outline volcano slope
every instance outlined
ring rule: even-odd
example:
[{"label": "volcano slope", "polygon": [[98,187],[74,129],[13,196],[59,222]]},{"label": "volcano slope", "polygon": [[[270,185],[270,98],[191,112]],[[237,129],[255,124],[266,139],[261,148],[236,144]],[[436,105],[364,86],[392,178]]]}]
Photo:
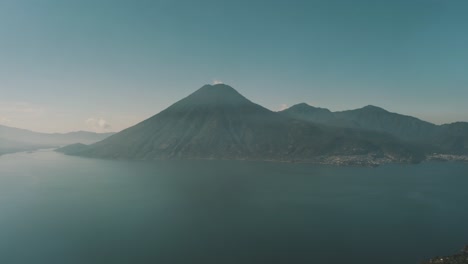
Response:
[{"label": "volcano slope", "polygon": [[284,161],[329,163],[342,164],[371,165],[390,162],[399,162],[406,163],[417,162],[423,159],[423,154],[417,147],[401,142],[392,136],[382,133],[350,128],[327,127],[289,117],[269,110],[248,100],[229,85],[219,84],[217,85],[205,85],[190,95],[150,118],[134,126],[124,130],[104,140],[91,145],[71,145],[58,150],[67,154],[98,158],[141,160],[168,159],[226,159]]}]

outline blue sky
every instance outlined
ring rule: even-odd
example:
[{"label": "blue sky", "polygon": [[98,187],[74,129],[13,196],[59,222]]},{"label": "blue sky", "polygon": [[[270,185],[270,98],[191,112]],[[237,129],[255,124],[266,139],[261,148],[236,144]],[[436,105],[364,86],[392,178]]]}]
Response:
[{"label": "blue sky", "polygon": [[370,104],[377,105],[391,111],[411,115],[436,123],[468,121],[468,33],[468,2],[464,0],[392,0],[250,1],[201,1],[153,0],[149,1],[91,0],[74,1],[58,0],[1,0],[0,5],[0,124],[47,132],[64,132],[76,130],[118,131],[151,116],[205,84],[219,81],[231,85],[251,100],[275,111],[300,102],[335,110],[355,109]]}]

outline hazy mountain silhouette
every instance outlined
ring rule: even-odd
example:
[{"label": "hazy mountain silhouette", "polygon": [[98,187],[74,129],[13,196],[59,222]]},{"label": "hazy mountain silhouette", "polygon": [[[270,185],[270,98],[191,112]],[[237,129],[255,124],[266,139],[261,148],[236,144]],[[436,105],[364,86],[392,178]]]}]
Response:
[{"label": "hazy mountain silhouette", "polygon": [[34,132],[29,130],[21,129],[0,125],[0,154],[43,148],[53,148],[75,143],[91,144],[103,139],[115,133],[97,133],[81,131],[66,133],[51,133],[53,134]]},{"label": "hazy mountain silhouette", "polygon": [[223,84],[217,85],[206,85],[152,117],[134,126],[90,146],[76,145],[61,149],[64,153],[91,157],[123,159],[165,159],[169,158],[200,159],[243,159],[289,161],[312,161],[321,156],[340,155],[366,155],[371,154],[377,157],[407,162],[421,160],[420,151],[402,143],[390,136],[380,133],[344,128],[331,128],[291,118],[269,110],[248,100],[231,87]]},{"label": "hazy mountain silhouette", "polygon": [[454,122],[456,123],[447,124],[439,126],[435,135],[431,140],[435,145],[442,149],[442,151],[449,153],[458,154],[468,155],[468,122]]},{"label": "hazy mountain silhouette", "polygon": [[413,117],[390,112],[378,107],[370,105],[359,109],[337,112],[332,112],[327,109],[318,108],[302,103],[293,106],[280,112],[282,115],[313,123],[339,127],[347,127],[387,133],[407,142],[412,142],[425,145],[427,147],[431,146],[433,151],[440,151],[457,154],[468,154],[468,123],[461,122],[443,125],[436,125]]}]

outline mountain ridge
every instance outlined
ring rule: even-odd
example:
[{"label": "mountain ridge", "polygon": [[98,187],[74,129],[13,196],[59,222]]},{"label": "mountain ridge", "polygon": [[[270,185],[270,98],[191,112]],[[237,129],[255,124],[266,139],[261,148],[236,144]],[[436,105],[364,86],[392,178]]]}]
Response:
[{"label": "mountain ridge", "polygon": [[70,144],[77,143],[90,144],[101,140],[115,133],[97,133],[85,131],[77,131],[65,133],[47,133],[37,132],[25,129],[0,125],[0,154],[12,153],[20,151],[36,150],[42,148],[54,148]]},{"label": "mountain ridge", "polygon": [[326,115],[318,115],[315,107],[302,104],[298,104],[291,107],[280,112],[280,114],[301,120],[324,125],[362,129],[386,133],[408,142],[413,142],[427,146],[432,145],[434,151],[455,154],[468,155],[468,122],[458,122],[447,124],[437,125],[411,116],[390,112],[382,108],[371,105],[356,109],[343,111],[331,112]]},{"label": "mountain ridge", "polygon": [[[421,160],[421,152],[415,147],[403,144],[393,137],[384,134],[347,128],[328,127],[309,123],[274,112],[249,100],[228,85],[204,85],[204,86],[155,115],[102,141],[93,144],[87,147],[79,146],[59,150],[68,154],[100,158],[123,159],[141,159],[145,160],[160,159],[234,159],[335,163],[368,165],[389,162],[416,162]],[[346,155],[346,159],[337,158]],[[335,161],[330,161],[332,156]]]}]

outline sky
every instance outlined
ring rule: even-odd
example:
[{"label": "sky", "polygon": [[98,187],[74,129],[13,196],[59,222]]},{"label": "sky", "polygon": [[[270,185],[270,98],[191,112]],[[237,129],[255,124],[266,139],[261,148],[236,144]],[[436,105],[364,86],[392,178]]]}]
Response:
[{"label": "sky", "polygon": [[468,0],[316,0],[300,1],[250,0],[222,1],[196,0],[126,0],[0,0],[0,124],[43,132],[65,132],[83,130],[100,132],[117,131],[133,125],[157,113],[207,83],[227,83],[251,100],[275,111],[303,102],[335,111],[359,108],[370,104],[382,107],[390,111],[414,116],[437,124],[468,120]]}]

